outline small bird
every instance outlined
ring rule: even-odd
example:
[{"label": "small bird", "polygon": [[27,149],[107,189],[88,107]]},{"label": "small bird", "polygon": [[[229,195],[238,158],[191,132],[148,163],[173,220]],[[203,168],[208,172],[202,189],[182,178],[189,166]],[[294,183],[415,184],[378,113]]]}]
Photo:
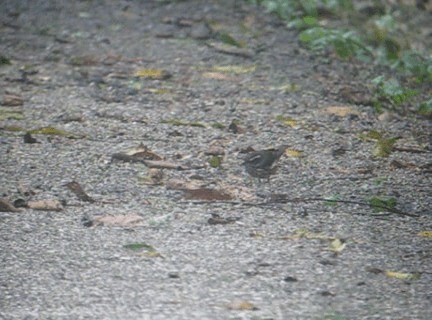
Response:
[{"label": "small bird", "polygon": [[251,176],[260,179],[267,179],[268,183],[270,180],[270,176],[276,172],[277,166],[275,165],[280,158],[288,147],[287,145],[282,145],[278,147],[270,149],[255,151],[248,154],[244,160],[243,166],[244,165],[247,173]]}]

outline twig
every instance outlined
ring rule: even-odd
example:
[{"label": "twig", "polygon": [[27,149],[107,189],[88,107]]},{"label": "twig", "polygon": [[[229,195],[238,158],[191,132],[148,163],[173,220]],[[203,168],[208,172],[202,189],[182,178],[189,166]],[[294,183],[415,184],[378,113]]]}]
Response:
[{"label": "twig", "polygon": [[279,199],[273,202],[277,203],[300,202],[322,202],[320,201],[326,202],[339,203],[354,204],[363,206],[367,206],[372,208],[376,208],[383,209],[389,212],[405,216],[414,217],[419,217],[419,215],[414,213],[408,213],[395,208],[393,208],[383,205],[366,203],[366,202],[346,200],[337,200],[331,199],[321,198],[317,197],[319,198],[305,198],[283,199]]},{"label": "twig", "polygon": [[[281,203],[318,202],[327,202],[338,203],[353,204],[386,210],[386,211],[403,216],[415,217],[419,217],[419,215],[414,213],[408,213],[395,208],[388,207],[383,205],[373,204],[358,201],[342,200],[335,200],[323,198],[298,198],[288,199],[279,199],[263,202],[259,202],[255,203],[251,202],[235,201],[214,201],[218,204],[226,204],[246,206],[268,206],[277,203]],[[193,204],[210,204],[215,202],[205,201],[193,201],[186,203]]]}]

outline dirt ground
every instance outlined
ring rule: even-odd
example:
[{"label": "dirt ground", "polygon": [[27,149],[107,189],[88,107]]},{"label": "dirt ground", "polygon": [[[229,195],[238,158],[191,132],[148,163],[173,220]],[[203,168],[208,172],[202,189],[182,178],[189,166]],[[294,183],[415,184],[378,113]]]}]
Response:
[{"label": "dirt ground", "polygon": [[[331,53],[313,54],[300,45],[295,32],[288,30],[274,17],[238,1],[34,1],[0,1],[0,55],[11,62],[0,66],[0,196],[0,319],[415,319],[429,319],[432,312],[431,199],[431,156],[430,121],[412,114],[375,113],[369,80],[391,71],[354,61],[342,61]],[[247,151],[273,147],[283,144],[290,145],[270,183],[254,181],[246,176],[242,163]],[[378,157],[375,130],[387,138],[399,137],[387,157]],[[388,210],[380,211],[367,205],[373,199],[387,199]],[[240,46],[227,46],[231,36]]]}]

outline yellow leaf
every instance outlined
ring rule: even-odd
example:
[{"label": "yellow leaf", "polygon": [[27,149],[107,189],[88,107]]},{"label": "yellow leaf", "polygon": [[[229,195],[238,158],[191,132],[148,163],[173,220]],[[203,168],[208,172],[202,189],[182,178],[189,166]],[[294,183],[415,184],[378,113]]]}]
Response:
[{"label": "yellow leaf", "polygon": [[169,78],[171,76],[167,71],[159,69],[138,69],[134,74],[135,77],[138,77],[152,79],[157,79],[161,80]]},{"label": "yellow leaf", "polygon": [[417,234],[417,235],[421,237],[432,238],[432,231],[422,231]]},{"label": "yellow leaf", "polygon": [[386,276],[388,277],[397,279],[402,280],[416,280],[420,278],[420,274],[416,273],[406,273],[390,271],[385,271]]},{"label": "yellow leaf", "polygon": [[303,156],[304,152],[302,151],[291,149],[286,149],[285,154],[290,157],[297,158],[299,158]]},{"label": "yellow leaf", "polygon": [[28,131],[28,133],[33,134],[39,134],[52,135],[63,136],[69,138],[80,138],[83,136],[79,136],[69,132],[53,127],[42,127],[40,128]]},{"label": "yellow leaf", "polygon": [[250,73],[255,71],[256,70],[256,66],[255,65],[247,66],[241,66],[230,65],[226,66],[214,66],[212,69],[212,71],[217,72],[228,73],[237,74]]},{"label": "yellow leaf", "polygon": [[334,252],[339,253],[345,248],[346,244],[346,242],[344,240],[336,238],[330,242],[330,250]]},{"label": "yellow leaf", "polygon": [[280,115],[276,117],[276,121],[277,120],[281,122],[286,125],[293,127],[297,126],[298,122],[298,121],[291,117],[287,117]]}]

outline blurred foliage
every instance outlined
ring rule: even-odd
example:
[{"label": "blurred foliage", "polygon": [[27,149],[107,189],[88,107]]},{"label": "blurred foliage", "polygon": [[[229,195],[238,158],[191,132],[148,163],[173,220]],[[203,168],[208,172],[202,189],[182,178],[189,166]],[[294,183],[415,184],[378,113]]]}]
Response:
[{"label": "blurred foliage", "polygon": [[[344,59],[356,58],[371,63],[388,66],[393,69],[398,71],[400,76],[405,76],[412,87],[423,84],[427,87],[432,81],[432,57],[427,50],[421,51],[417,48],[414,37],[418,42],[420,33],[411,29],[407,22],[421,12],[414,5],[393,5],[389,2],[377,0],[367,4],[348,0],[247,0],[247,2],[265,7],[267,11],[273,13],[286,22],[288,27],[299,31],[299,40],[310,49],[323,52],[329,49],[333,50],[338,56]],[[376,107],[379,112],[384,105],[394,108],[408,102],[418,92],[408,88],[402,88],[396,80],[374,79],[373,83],[376,87],[377,97],[386,99],[377,99]],[[420,104],[417,108],[419,114],[430,116],[430,100]],[[429,47],[424,42],[421,47]],[[423,26],[420,22],[415,25]]]}]

